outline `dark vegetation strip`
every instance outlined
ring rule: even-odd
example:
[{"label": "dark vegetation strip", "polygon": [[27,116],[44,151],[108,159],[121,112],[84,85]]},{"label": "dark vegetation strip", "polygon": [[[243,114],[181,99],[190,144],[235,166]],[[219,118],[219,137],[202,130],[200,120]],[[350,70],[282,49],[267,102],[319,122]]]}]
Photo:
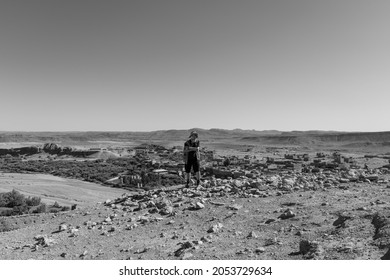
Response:
[{"label": "dark vegetation strip", "polygon": [[141,157],[112,159],[102,160],[101,159],[90,161],[49,160],[30,160],[26,161],[19,158],[10,157],[12,158],[0,158],[1,172],[18,173],[34,173],[49,174],[65,178],[72,178],[95,183],[104,184],[107,180],[124,173],[135,175],[139,175],[142,179],[142,186],[167,186],[176,185],[182,183],[181,178],[157,178],[151,171],[154,169],[153,164],[149,159]]}]

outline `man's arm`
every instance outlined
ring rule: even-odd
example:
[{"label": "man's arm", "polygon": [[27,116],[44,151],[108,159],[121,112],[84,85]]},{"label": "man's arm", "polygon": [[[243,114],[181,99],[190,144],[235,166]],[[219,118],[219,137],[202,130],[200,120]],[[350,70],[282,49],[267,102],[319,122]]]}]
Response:
[{"label": "man's arm", "polygon": [[195,144],[197,146],[195,147],[190,147],[190,151],[199,151],[199,140],[197,140]]}]

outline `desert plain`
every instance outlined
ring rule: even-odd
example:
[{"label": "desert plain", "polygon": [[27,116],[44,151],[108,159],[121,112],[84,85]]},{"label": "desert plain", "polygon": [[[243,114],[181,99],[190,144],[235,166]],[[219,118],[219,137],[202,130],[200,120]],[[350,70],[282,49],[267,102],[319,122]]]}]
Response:
[{"label": "desert plain", "polygon": [[0,259],[24,260],[29,259],[125,260],[194,259],[208,260],[231,259],[307,260],[312,259],[335,260],[377,260],[390,258],[390,175],[389,162],[390,132],[363,133],[315,131],[293,132],[209,129],[198,129],[201,146],[201,186],[184,187],[182,149],[191,129],[148,132],[0,132],[0,193],[15,190],[26,196],[39,196],[46,205],[56,204],[70,206],[63,211],[31,212],[0,217]]}]

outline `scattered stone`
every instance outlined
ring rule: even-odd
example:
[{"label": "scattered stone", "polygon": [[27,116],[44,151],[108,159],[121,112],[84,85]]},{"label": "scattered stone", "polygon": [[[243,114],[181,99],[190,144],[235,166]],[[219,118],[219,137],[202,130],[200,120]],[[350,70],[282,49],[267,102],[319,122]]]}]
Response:
[{"label": "scattered stone", "polygon": [[146,252],[150,249],[146,247],[142,249],[138,249],[133,253],[136,254],[141,254]]},{"label": "scattered stone", "polygon": [[340,214],[339,215],[338,220],[334,221],[333,226],[340,227],[344,227],[346,226],[345,223],[347,220],[353,219],[351,218],[353,217],[347,214],[344,213]]},{"label": "scattered stone", "polygon": [[186,252],[182,255],[181,260],[185,260],[189,259],[193,257],[193,254],[189,252]]},{"label": "scattered stone", "polygon": [[88,251],[86,250],[81,254],[78,256],[81,258],[85,257],[88,253]]},{"label": "scattered stone", "polygon": [[217,206],[223,206],[226,204],[222,202],[209,201],[211,202],[209,203]]},{"label": "scattered stone", "polygon": [[70,231],[70,236],[68,237],[76,237],[78,234],[79,230],[75,228],[72,228]]},{"label": "scattered stone", "polygon": [[283,213],[277,218],[283,219],[282,220],[294,217],[297,216],[289,209],[288,209]]},{"label": "scattered stone", "polygon": [[381,249],[390,247],[390,218],[389,216],[382,213],[376,213],[372,219],[372,223],[376,229],[374,237],[374,243]]},{"label": "scattered stone", "polygon": [[200,202],[196,202],[195,206],[195,210],[196,208],[197,210],[205,208],[205,205]]},{"label": "scattered stone", "polygon": [[278,239],[276,238],[278,237],[273,237],[275,238],[269,238],[265,240],[264,244],[265,246],[269,246],[274,245],[279,243]]},{"label": "scattered stone", "polygon": [[68,228],[66,224],[60,224],[59,229],[60,233],[62,231],[66,231]]},{"label": "scattered stone", "polygon": [[172,206],[165,206],[165,207],[161,209],[159,213],[162,215],[169,215],[173,213],[174,211]]},{"label": "scattered stone", "polygon": [[131,251],[132,249],[132,247],[128,248],[119,250],[121,251],[119,252],[122,252],[127,253]]},{"label": "scattered stone", "polygon": [[255,253],[257,253],[257,254],[265,252],[265,248],[263,247],[259,247],[255,249]]},{"label": "scattered stone", "polygon": [[176,208],[180,207],[184,204],[181,202],[175,202],[174,204],[173,202],[173,207]]},{"label": "scattered stone", "polygon": [[220,231],[220,229],[224,226],[220,223],[216,224],[209,228],[207,232],[210,233],[216,233]]},{"label": "scattered stone", "polygon": [[277,220],[275,219],[272,218],[268,219],[263,223],[268,224],[269,224]]},{"label": "scattered stone", "polygon": [[131,225],[126,225],[125,230],[131,230],[139,226],[137,225],[139,224],[135,224],[135,223]]},{"label": "scattered stone", "polygon": [[323,257],[324,250],[323,249],[317,241],[301,240],[299,246],[299,252],[304,255],[306,259],[322,259]]},{"label": "scattered stone", "polygon": [[258,238],[258,235],[253,231],[252,231],[248,234],[247,238]]},{"label": "scattered stone", "polygon": [[342,244],[336,249],[340,252],[351,253],[353,250],[355,246],[353,242],[347,242],[349,243]]},{"label": "scattered stone", "polygon": [[[192,242],[186,241],[188,242],[183,243],[180,248],[175,251],[174,255],[177,257],[178,257],[182,256],[182,260],[185,255],[186,252],[187,254],[188,249],[193,248],[194,248],[194,244]],[[188,258],[192,257],[192,253],[191,255],[190,253],[185,257]]]},{"label": "scattered stone", "polygon": [[238,210],[242,208],[243,206],[242,205],[234,204],[227,207],[232,210]]},{"label": "scattered stone", "polygon": [[212,240],[211,236],[205,236],[201,238],[201,241],[208,243],[211,243],[212,241]]},{"label": "scattered stone", "polygon": [[116,227],[112,226],[108,231],[108,232],[112,232],[116,231]]},{"label": "scattered stone", "polygon": [[140,216],[138,219],[138,220],[141,224],[145,224],[149,222],[150,221],[148,217],[144,216]]},{"label": "scattered stone", "polygon": [[384,204],[388,204],[386,202],[378,199],[375,201],[375,204],[379,205]]},{"label": "scattered stone", "polygon": [[390,260],[390,248],[385,255],[381,257],[381,260]]},{"label": "scattered stone", "polygon": [[167,207],[168,206],[172,206],[172,202],[169,200],[165,198],[162,198],[162,199],[156,202],[155,204],[158,209],[162,209]]},{"label": "scattered stone", "polygon": [[36,242],[35,246],[40,246],[47,247],[52,245],[56,242],[53,239],[49,238],[45,235],[38,235],[33,238],[37,241]]},{"label": "scattered stone", "polygon": [[178,239],[179,237],[178,233],[176,232],[174,232],[172,238],[173,239]]}]

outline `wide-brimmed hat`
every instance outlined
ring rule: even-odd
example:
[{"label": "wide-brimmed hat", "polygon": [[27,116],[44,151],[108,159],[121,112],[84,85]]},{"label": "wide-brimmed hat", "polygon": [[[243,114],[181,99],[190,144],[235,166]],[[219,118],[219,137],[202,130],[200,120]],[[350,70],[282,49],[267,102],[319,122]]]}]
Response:
[{"label": "wide-brimmed hat", "polygon": [[196,135],[194,136],[198,137],[198,133],[196,131],[192,131],[189,137],[190,138],[193,136],[191,135]]}]

